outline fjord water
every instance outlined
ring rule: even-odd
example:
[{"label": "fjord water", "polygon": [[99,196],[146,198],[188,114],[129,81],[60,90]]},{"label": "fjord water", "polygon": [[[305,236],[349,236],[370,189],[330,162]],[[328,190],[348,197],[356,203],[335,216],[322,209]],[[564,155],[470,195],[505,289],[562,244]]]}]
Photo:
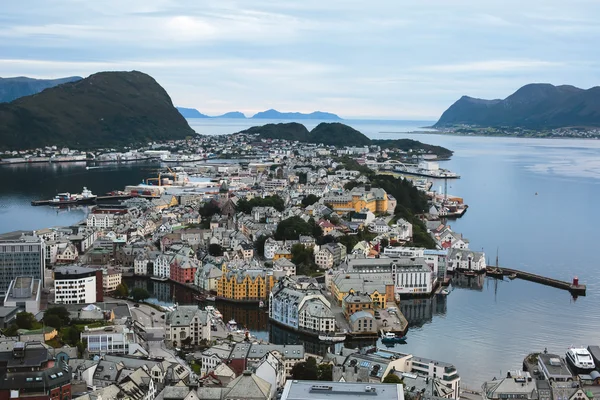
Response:
[{"label": "fjord water", "polygon": [[[450,223],[453,229],[464,234],[473,250],[485,250],[492,265],[498,248],[501,265],[568,280],[575,275],[589,287],[587,296],[573,300],[568,292],[519,280],[498,282],[490,278],[460,279],[447,297],[439,296],[432,300],[409,300],[400,305],[411,324],[406,345],[397,345],[398,350],[454,363],[462,376],[464,386],[477,389],[484,380],[505,375],[508,369],[520,368],[523,357],[531,351],[547,350],[563,355],[570,345],[600,344],[600,313],[597,308],[600,298],[600,273],[594,251],[596,247],[595,228],[598,220],[596,206],[600,197],[600,142],[591,140],[491,138],[401,133],[413,131],[432,122],[380,121],[345,121],[372,138],[409,138],[449,148],[455,152],[451,160],[441,164],[461,175],[461,179],[448,182],[448,193],[464,197],[470,208],[462,219]],[[47,207],[35,208],[29,205],[30,200],[50,197],[58,191],[79,192],[84,185],[99,194],[135,183],[152,174],[155,167],[144,165],[111,166],[101,169],[87,171],[84,166],[45,166],[0,167],[4,182],[0,187],[0,232],[74,223],[84,217],[84,211],[59,213]],[[212,120],[191,120],[190,125],[201,134],[219,134],[235,132],[250,126],[274,121]],[[248,313],[248,326],[262,337],[270,333],[273,341],[291,340],[284,333],[267,327],[265,318]],[[225,311],[224,318],[241,318],[241,310]],[[317,124],[304,121],[309,129]],[[444,185],[436,182],[435,189]],[[167,300],[174,295],[165,293]]]}]

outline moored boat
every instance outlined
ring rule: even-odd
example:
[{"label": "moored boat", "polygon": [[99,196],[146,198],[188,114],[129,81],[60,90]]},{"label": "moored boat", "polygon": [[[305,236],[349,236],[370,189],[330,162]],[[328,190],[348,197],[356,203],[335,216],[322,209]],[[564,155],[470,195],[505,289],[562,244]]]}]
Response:
[{"label": "moored boat", "polygon": [[337,333],[333,335],[319,335],[318,337],[320,341],[329,342],[342,342],[346,340],[346,335],[341,333]]},{"label": "moored boat", "polygon": [[509,278],[509,279],[513,280],[517,278],[517,274],[513,273],[508,276]]},{"label": "moored boat", "polygon": [[156,281],[160,281],[163,282],[168,281],[169,278],[165,277],[162,277],[152,276],[149,278]]},{"label": "moored boat", "polygon": [[392,332],[387,332],[383,334],[382,339],[382,343],[394,343],[405,342],[406,340],[406,336],[401,337]]},{"label": "moored boat", "polygon": [[591,354],[586,348],[582,347],[572,347],[568,349],[565,357],[571,371],[575,375],[579,375],[588,374],[595,370],[595,365]]},{"label": "moored boat", "polygon": [[216,301],[216,297],[213,295],[209,295],[208,296],[207,295],[205,299],[206,301],[210,301],[212,302]]}]

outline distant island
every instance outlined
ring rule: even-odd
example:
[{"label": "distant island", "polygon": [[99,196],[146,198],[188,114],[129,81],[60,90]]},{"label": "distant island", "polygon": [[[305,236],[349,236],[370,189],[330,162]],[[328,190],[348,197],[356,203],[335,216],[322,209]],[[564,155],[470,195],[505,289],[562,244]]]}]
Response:
[{"label": "distant island", "polygon": [[[335,114],[317,111],[310,113],[288,112],[280,112],[274,109],[270,109],[265,111],[257,113],[249,118],[254,119],[271,119],[294,120],[343,120]],[[238,118],[243,119],[247,118],[244,114],[238,111],[228,112],[224,114],[216,116],[210,116],[202,113],[196,109],[193,108],[177,107],[177,110],[186,118]]]},{"label": "distant island", "polygon": [[511,95],[504,99],[486,100],[463,96],[445,111],[434,127],[443,129],[448,128],[470,129],[493,128],[501,132],[507,132],[519,129],[530,131],[545,131],[564,128],[600,128],[600,87],[595,87],[586,90],[567,85],[559,86],[548,84],[530,84],[522,87]]},{"label": "distant island", "polygon": [[101,72],[75,82],[64,83],[30,96],[22,97],[9,103],[0,103],[0,149],[28,149],[50,145],[65,146],[76,149],[106,148],[124,146],[133,146],[150,142],[183,139],[197,135],[175,108],[167,92],[150,76],[133,70],[132,72]]},{"label": "distant island", "polygon": [[28,96],[39,93],[45,89],[50,88],[65,83],[78,81],[83,78],[76,76],[75,76],[56,79],[37,79],[26,77],[0,78],[0,103],[9,102],[25,96]]},{"label": "distant island", "polygon": [[322,122],[310,131],[302,124],[295,122],[288,123],[268,124],[261,126],[257,126],[238,132],[238,134],[257,134],[260,138],[267,139],[279,139],[309,143],[321,144],[329,146],[353,146],[360,147],[374,145],[393,150],[398,150],[406,152],[410,150],[423,150],[424,152],[433,154],[440,159],[445,159],[450,158],[453,152],[445,147],[429,145],[418,141],[409,139],[385,140],[373,140],[357,130],[347,125],[337,122]]}]

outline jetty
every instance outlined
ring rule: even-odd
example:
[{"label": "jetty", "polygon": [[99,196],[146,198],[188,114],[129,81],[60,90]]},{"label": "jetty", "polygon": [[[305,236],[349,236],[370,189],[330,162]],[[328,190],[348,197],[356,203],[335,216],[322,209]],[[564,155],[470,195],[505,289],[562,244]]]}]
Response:
[{"label": "jetty", "polygon": [[556,279],[535,274],[528,272],[515,269],[492,266],[487,266],[486,271],[490,276],[514,276],[517,278],[525,280],[568,291],[573,295],[577,295],[586,296],[586,285],[580,283],[577,277],[574,277],[572,282],[563,281]]}]

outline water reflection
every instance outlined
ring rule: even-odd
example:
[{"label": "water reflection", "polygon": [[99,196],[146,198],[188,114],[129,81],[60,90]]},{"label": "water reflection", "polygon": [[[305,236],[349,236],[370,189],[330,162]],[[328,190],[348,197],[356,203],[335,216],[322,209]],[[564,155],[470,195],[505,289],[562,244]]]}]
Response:
[{"label": "water reflection", "polygon": [[482,291],[485,279],[485,275],[468,276],[463,274],[455,274],[452,278],[452,286],[456,288],[467,289],[479,291]]},{"label": "water reflection", "polygon": [[409,328],[418,328],[432,321],[434,315],[445,315],[447,310],[447,297],[443,295],[436,295],[429,298],[409,299],[400,301],[400,307],[401,311],[409,323]]}]

